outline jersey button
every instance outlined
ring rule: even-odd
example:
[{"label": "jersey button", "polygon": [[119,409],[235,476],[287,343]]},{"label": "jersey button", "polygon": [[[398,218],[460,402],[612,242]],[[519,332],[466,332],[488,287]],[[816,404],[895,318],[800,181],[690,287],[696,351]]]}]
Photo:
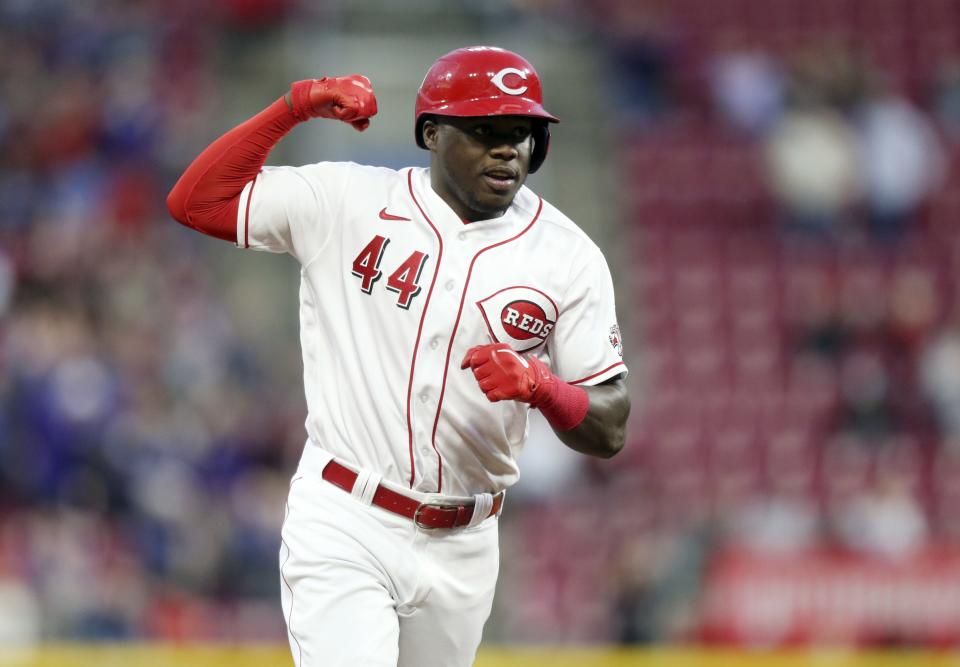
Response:
[{"label": "jersey button", "polygon": [[458,240],[462,241],[466,240],[466,233],[464,232],[460,232],[457,236]]},{"label": "jersey button", "polygon": [[419,395],[419,398],[422,403],[426,403],[429,399],[429,394],[426,392],[424,392]]},{"label": "jersey button", "polygon": [[455,282],[452,280],[448,280],[445,284],[444,288],[448,291],[452,291],[453,290],[455,286]]},{"label": "jersey button", "polygon": [[429,344],[430,349],[436,350],[438,348],[440,343],[438,338],[434,337],[436,338],[431,339],[431,340]]}]

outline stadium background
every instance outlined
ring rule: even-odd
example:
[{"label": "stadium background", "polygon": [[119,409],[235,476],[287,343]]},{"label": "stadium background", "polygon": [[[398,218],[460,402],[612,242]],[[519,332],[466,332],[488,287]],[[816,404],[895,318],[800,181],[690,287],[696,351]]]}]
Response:
[{"label": "stadium background", "polygon": [[[478,664],[951,664],[960,631],[960,293],[960,236],[954,231],[960,199],[960,0],[495,0],[479,3],[414,0],[35,1],[0,0],[0,577],[0,664],[287,664],[276,574],[278,530],[288,479],[302,445],[304,416],[296,326],[296,266],[284,258],[241,252],[182,228],[167,217],[162,199],[181,170],[208,141],[279,96],[292,79],[357,71],[371,76],[381,112],[363,136],[328,121],[302,126],[273,153],[271,164],[346,159],[398,167],[427,161],[411,142],[413,95],[429,63],[452,47],[496,43],[527,55],[545,79],[546,105],[562,119],[547,163],[531,184],[580,223],[609,254],[615,277],[634,401],[627,450],[608,463],[571,456],[537,424],[502,520],[502,582]],[[560,646],[551,653],[510,646]],[[266,648],[217,649],[240,642]]]}]

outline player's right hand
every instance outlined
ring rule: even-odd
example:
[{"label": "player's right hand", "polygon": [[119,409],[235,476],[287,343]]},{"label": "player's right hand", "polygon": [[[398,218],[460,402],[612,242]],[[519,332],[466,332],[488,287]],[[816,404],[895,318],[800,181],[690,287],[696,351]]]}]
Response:
[{"label": "player's right hand", "polygon": [[359,131],[365,130],[370,124],[370,118],[377,114],[377,104],[371,83],[367,77],[355,74],[354,75],[297,81],[291,84],[290,98],[293,115],[300,120],[317,117],[334,119],[349,123]]}]

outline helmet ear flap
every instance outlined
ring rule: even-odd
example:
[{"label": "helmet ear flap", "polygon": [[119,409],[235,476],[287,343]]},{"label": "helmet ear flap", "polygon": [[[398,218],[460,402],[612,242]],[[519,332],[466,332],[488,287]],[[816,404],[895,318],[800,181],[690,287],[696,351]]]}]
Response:
[{"label": "helmet ear flap", "polygon": [[549,147],[550,139],[549,123],[545,122],[535,122],[532,128],[533,148],[531,154],[529,173],[535,173],[541,166],[546,158]]}]

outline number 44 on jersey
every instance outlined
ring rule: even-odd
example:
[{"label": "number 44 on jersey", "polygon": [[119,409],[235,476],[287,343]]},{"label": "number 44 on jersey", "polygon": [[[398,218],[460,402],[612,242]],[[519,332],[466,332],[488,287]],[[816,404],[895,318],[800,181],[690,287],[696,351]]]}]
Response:
[{"label": "number 44 on jersey", "polygon": [[[422,290],[418,280],[429,256],[419,251],[415,251],[388,276],[386,289],[398,294],[397,306],[408,310],[411,302]],[[378,234],[362,249],[352,263],[352,274],[361,280],[361,290],[367,294],[371,294],[375,283],[382,277],[380,267],[389,239]]]}]

